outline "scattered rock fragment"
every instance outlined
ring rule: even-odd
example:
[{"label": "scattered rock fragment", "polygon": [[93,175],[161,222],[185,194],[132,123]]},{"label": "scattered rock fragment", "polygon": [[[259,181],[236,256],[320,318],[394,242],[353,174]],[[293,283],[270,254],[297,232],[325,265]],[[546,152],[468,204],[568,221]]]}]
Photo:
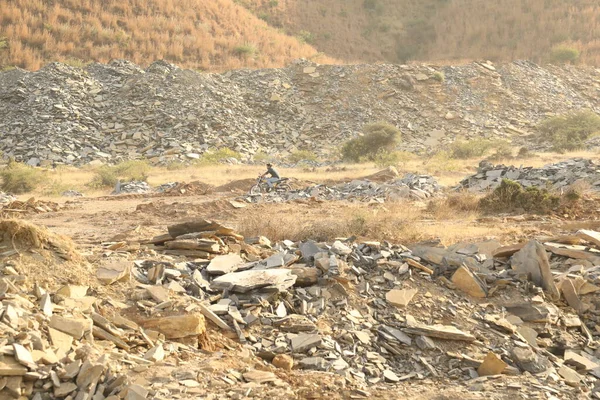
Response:
[{"label": "scattered rock fragment", "polygon": [[386,294],[386,298],[387,302],[397,307],[406,307],[418,291],[417,289],[405,289],[401,290],[395,289],[390,291]]},{"label": "scattered rock fragment", "polygon": [[493,375],[497,375],[502,373],[508,365],[503,361],[495,354],[491,352],[489,352],[484,359],[477,371],[480,376]]},{"label": "scattered rock fragment", "polygon": [[273,358],[272,364],[278,368],[288,371],[290,371],[293,367],[294,363],[293,358],[287,355],[283,354],[279,354]]},{"label": "scattered rock fragment", "polygon": [[472,272],[467,268],[461,265],[452,276],[452,281],[456,286],[458,288],[471,296],[479,298],[483,298],[487,297],[487,289],[485,283],[480,279]]}]

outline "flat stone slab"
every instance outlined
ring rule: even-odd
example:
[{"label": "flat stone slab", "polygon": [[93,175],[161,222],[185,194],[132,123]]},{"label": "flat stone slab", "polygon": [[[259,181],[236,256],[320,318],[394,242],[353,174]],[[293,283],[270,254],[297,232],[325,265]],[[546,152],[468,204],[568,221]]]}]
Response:
[{"label": "flat stone slab", "polygon": [[308,350],[321,344],[322,340],[321,336],[317,334],[301,334],[291,339],[291,345],[293,352],[304,352]]},{"label": "flat stone slab", "polygon": [[223,275],[228,273],[235,272],[244,261],[238,254],[228,254],[226,255],[220,255],[212,259],[206,270],[209,274],[216,275]]},{"label": "flat stone slab", "polygon": [[397,307],[406,307],[419,290],[415,289],[404,289],[398,290],[397,288],[386,293],[386,298],[387,302]]},{"label": "flat stone slab", "polygon": [[228,289],[233,292],[246,293],[253,290],[264,289],[270,289],[282,291],[287,289],[293,286],[297,279],[290,269],[274,269],[270,270],[253,270],[229,273],[214,279],[211,283],[212,290],[223,290]]}]

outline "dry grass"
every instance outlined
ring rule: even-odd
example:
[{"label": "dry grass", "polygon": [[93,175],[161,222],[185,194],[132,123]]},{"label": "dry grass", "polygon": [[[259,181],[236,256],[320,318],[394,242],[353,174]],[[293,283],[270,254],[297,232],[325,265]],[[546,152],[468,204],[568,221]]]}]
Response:
[{"label": "dry grass", "polygon": [[242,235],[250,237],[262,235],[272,240],[304,240],[309,239],[325,241],[356,236],[362,239],[377,240],[381,241],[385,240],[410,245],[423,241],[438,240],[443,244],[448,245],[461,241],[518,236],[519,229],[513,227],[507,228],[493,222],[481,223],[477,222],[478,213],[474,212],[456,212],[450,215],[430,211],[411,202],[388,204],[368,207],[363,204],[350,204],[342,202],[329,202],[316,204],[274,204],[253,206],[244,210],[234,223]]},{"label": "dry grass", "polygon": [[[0,243],[2,247],[16,250],[19,255],[15,258],[17,271],[35,283],[45,286],[69,283],[88,283],[91,278],[89,266],[77,251],[73,242],[68,238],[51,232],[44,228],[22,220],[10,219],[2,219],[0,223]],[[64,267],[67,262],[69,267]]]},{"label": "dry grass", "polygon": [[243,236],[253,236],[262,235],[274,240],[307,240],[328,241],[341,237],[345,238],[353,236],[381,240],[400,240],[406,242],[412,242],[420,240],[420,234],[413,229],[415,220],[421,215],[420,211],[411,203],[393,204],[388,204],[384,207],[367,207],[363,204],[350,204],[339,202],[333,202],[326,205],[321,204],[307,205],[283,205],[259,207],[251,212],[243,214],[238,223],[238,229]]},{"label": "dry grass", "polygon": [[580,61],[596,65],[600,63],[600,41],[596,34],[600,21],[600,5],[596,2],[580,2],[557,0],[512,0],[477,2],[470,0],[445,1],[433,0],[371,0],[372,7],[366,8],[364,0],[334,0],[316,3],[310,0],[297,0],[279,1],[274,8],[270,0],[241,1],[260,15],[266,15],[272,24],[283,27],[297,34],[302,31],[310,32],[315,46],[329,55],[347,60],[379,61],[386,60],[395,62],[407,56],[421,60],[449,60],[453,62],[476,59],[509,60],[519,59],[548,60],[554,46],[561,45],[575,48],[581,52]]},{"label": "dry grass", "polygon": [[[8,48],[0,50],[0,67],[9,65],[35,70],[50,61],[63,61],[80,66],[91,61],[105,62],[119,58],[131,60],[141,65],[146,65],[155,60],[164,59],[189,68],[207,70],[223,70],[244,67],[255,68],[281,66],[296,58],[318,59],[319,63],[333,61],[321,55],[312,47],[271,27],[232,0],[163,0],[149,3],[141,0],[60,0],[49,3],[42,0],[4,0],[0,9],[0,39],[7,38]],[[251,58],[241,55],[235,50],[246,43],[253,43],[256,49]]]},{"label": "dry grass", "polygon": [[451,193],[444,197],[434,199],[429,202],[426,210],[432,215],[434,219],[439,220],[443,219],[447,220],[456,219],[467,220],[478,216],[480,211],[479,203],[480,199],[480,196],[469,192],[459,192],[455,193]]}]

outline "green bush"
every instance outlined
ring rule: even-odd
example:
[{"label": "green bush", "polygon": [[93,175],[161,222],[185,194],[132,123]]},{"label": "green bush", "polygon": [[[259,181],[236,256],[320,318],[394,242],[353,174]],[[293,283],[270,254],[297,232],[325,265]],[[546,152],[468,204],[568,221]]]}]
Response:
[{"label": "green bush", "polygon": [[480,157],[486,154],[489,150],[493,148],[494,143],[492,141],[484,139],[470,139],[472,140],[461,141],[457,141],[453,142],[450,146],[450,157],[457,159],[467,159],[471,158]]},{"label": "green bush", "polygon": [[364,0],[363,3],[363,7],[368,10],[376,10],[378,6],[378,1],[376,0]]},{"label": "green bush", "polygon": [[252,43],[247,42],[243,44],[235,47],[234,46],[233,52],[237,55],[241,57],[250,57],[256,55],[258,52],[256,45]]},{"label": "green bush", "polygon": [[292,152],[289,157],[288,155],[288,160],[293,163],[296,163],[302,161],[317,161],[317,157],[315,153],[308,150],[299,150]]},{"label": "green bush", "polygon": [[225,160],[230,158],[234,158],[240,161],[241,157],[241,153],[235,151],[228,148],[222,148],[215,150],[210,150],[204,153],[199,160],[195,161],[199,165],[216,165],[221,163]]},{"label": "green bush", "polygon": [[518,158],[527,158],[532,156],[531,152],[530,151],[527,147],[521,147],[518,152],[517,157]]},{"label": "green bush", "polygon": [[600,117],[594,111],[580,111],[554,117],[547,120],[538,125],[538,129],[540,132],[543,140],[552,144],[554,150],[560,152],[571,151],[576,150],[582,147],[585,140],[595,133],[600,132]]},{"label": "green bush", "polygon": [[443,72],[436,72],[432,75],[432,79],[433,79],[441,83],[445,81],[445,76]]},{"label": "green bush", "polygon": [[343,159],[348,161],[359,162],[363,160],[373,161],[379,153],[392,151],[399,141],[401,136],[399,129],[392,125],[385,122],[378,122],[365,125],[363,129],[364,135],[350,140],[344,144],[341,150]]},{"label": "green bush", "polygon": [[40,170],[21,163],[11,162],[6,168],[0,171],[0,176],[2,179],[1,189],[6,192],[16,194],[21,194],[31,192],[40,186],[46,179],[43,172]]},{"label": "green bush", "polygon": [[97,169],[92,181],[87,185],[94,188],[114,187],[119,180],[124,181],[147,181],[150,168],[150,166],[147,161],[141,160],[133,160],[131,161],[127,161],[111,166],[102,166]]},{"label": "green bush", "polygon": [[552,48],[549,58],[550,58],[550,62],[563,64],[568,63],[574,63],[578,60],[580,56],[580,52],[576,49],[565,45],[559,45]]},{"label": "green bush", "polygon": [[314,35],[310,32],[305,30],[301,30],[297,35],[297,38],[300,42],[309,44],[313,44],[315,39]]},{"label": "green bush", "polygon": [[510,212],[520,210],[528,212],[543,213],[547,213],[557,208],[560,204],[560,197],[551,194],[547,189],[542,189],[535,187],[522,188],[524,187],[517,182],[504,178],[500,185],[492,192],[480,200],[480,205],[481,209],[487,212]]}]

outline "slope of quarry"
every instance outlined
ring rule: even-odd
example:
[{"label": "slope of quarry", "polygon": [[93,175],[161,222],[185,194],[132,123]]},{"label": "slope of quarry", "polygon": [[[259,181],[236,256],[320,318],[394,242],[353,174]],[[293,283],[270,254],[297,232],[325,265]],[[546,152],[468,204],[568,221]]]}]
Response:
[{"label": "slope of quarry", "polygon": [[220,74],[208,74],[182,69],[164,62],[156,62],[145,70],[127,61],[114,61],[109,64],[93,64],[82,70],[54,62],[36,73],[17,69],[0,74],[0,148],[4,155],[35,165],[54,163],[84,164],[94,160],[109,162],[143,157],[155,162],[196,157],[207,150],[226,147],[238,151],[248,160],[258,151],[283,157],[296,149],[309,150],[321,155],[331,155],[346,140],[359,134],[366,123],[384,121],[395,124],[403,133],[402,150],[416,152],[439,148],[459,138],[500,138],[539,149],[539,140],[530,137],[537,123],[550,115],[586,108],[598,111],[600,72],[593,67],[543,67],[523,61],[495,66],[489,63],[441,67],[426,65],[318,65],[300,60],[283,69],[236,70]]}]

